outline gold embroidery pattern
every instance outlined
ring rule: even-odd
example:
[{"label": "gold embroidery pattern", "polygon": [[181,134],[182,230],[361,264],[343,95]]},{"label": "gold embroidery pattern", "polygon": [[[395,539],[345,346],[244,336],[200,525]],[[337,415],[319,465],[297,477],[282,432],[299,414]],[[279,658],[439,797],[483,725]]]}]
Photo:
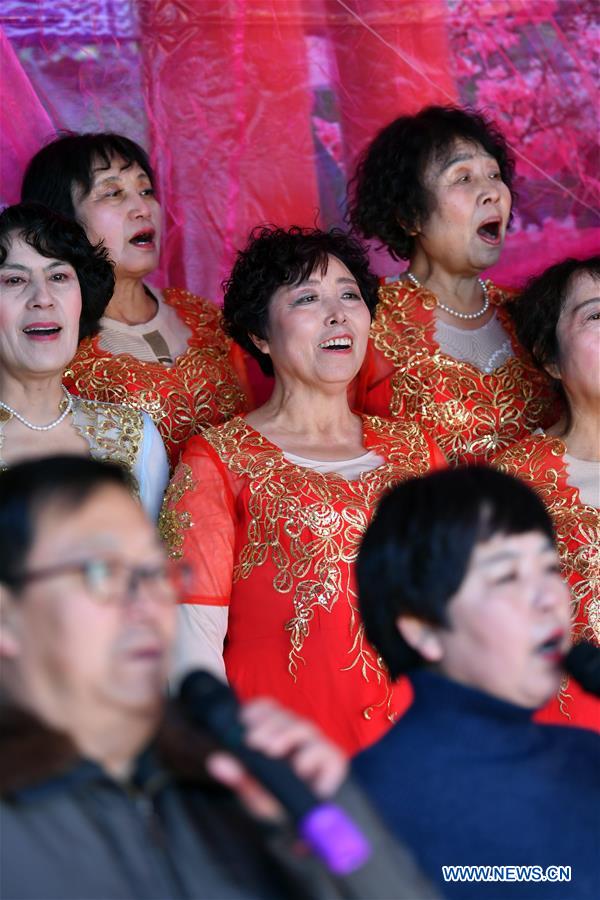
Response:
[{"label": "gold embroidery pattern", "polygon": [[132,471],[137,461],[143,437],[143,420],[140,412],[122,406],[74,397],[73,402],[73,425],[80,435],[88,442],[92,456],[98,460],[117,462]]},{"label": "gold embroidery pattern", "polygon": [[[558,549],[565,577],[571,588],[574,638],[588,640],[600,645],[600,510],[581,503],[577,489],[568,484],[564,455],[567,449],[561,440],[543,435],[535,435],[515,446],[497,458],[496,464],[502,471],[519,477],[531,484],[544,502],[554,522]],[[560,691],[561,710],[568,715],[563,703],[567,699],[565,683]]]},{"label": "gold embroidery pattern", "polygon": [[[115,462],[123,466],[130,472],[134,491],[139,497],[139,486],[133,474],[140,453],[143,437],[143,421],[141,413],[123,406],[80,398],[73,396],[72,420],[74,428],[90,447],[90,455],[96,460]],[[2,444],[2,436],[0,428],[0,451]]]},{"label": "gold embroidery pattern", "polygon": [[196,483],[192,475],[192,471],[189,465],[180,463],[177,468],[165,494],[163,505],[159,517],[158,526],[159,532],[169,551],[169,555],[175,559],[181,559],[183,555],[184,532],[193,526],[190,511],[179,511],[174,508],[186,492],[196,490]]},{"label": "gold embroidery pattern", "polygon": [[352,586],[352,566],[356,558],[360,539],[381,494],[394,483],[429,470],[430,449],[420,429],[412,423],[392,423],[381,419],[365,417],[365,432],[375,432],[375,440],[368,440],[368,447],[385,458],[385,463],[352,482],[337,476],[326,475],[288,463],[278,449],[238,417],[221,427],[207,430],[203,435],[232,473],[245,479],[249,489],[248,511],[251,517],[246,540],[234,570],[234,580],[247,579],[255,568],[269,561],[275,568],[273,586],[278,593],[292,595],[294,614],[285,627],[290,636],[288,671],[295,681],[299,665],[304,663],[302,649],[315,616],[330,614],[336,604],[345,598],[349,608],[348,637],[350,646],[346,671],[358,666],[366,682],[372,675],[385,692],[382,700],[363,712],[368,719],[376,706],[389,708],[391,689],[383,664],[368,643],[358,617],[357,596]]},{"label": "gold embroidery pattern", "polygon": [[114,356],[100,349],[97,338],[83,340],[64,377],[66,385],[78,394],[147,411],[157,426],[172,460],[176,457],[179,445],[205,427],[221,423],[247,408],[247,400],[228,356],[232,343],[222,330],[220,309],[208,301],[182,290],[168,289],[164,293],[166,303],[176,308],[181,319],[192,331],[188,349],[171,367],[140,361],[129,355]]},{"label": "gold embroidery pattern", "polygon": [[[521,356],[515,355],[492,373],[484,373],[468,363],[456,360],[441,351],[435,340],[435,297],[430,291],[400,282],[381,286],[378,310],[371,332],[374,345],[396,367],[391,379],[390,416],[418,416],[424,430],[435,433],[436,441],[450,462],[462,462],[465,457],[490,458],[542,424],[551,406],[549,382],[533,365]],[[514,353],[518,346],[510,318],[504,306],[509,296],[487,281],[490,301],[496,308],[499,320],[511,338]]]}]

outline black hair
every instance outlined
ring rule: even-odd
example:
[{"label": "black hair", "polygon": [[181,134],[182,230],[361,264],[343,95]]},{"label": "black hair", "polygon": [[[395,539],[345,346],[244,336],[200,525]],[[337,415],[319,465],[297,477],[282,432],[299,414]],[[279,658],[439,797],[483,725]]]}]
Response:
[{"label": "black hair", "polygon": [[547,268],[544,272],[530,279],[520,295],[508,308],[514,320],[519,340],[528,351],[539,368],[544,370],[547,365],[560,363],[560,349],[557,336],[557,328],[561,313],[571,287],[578,276],[587,274],[596,280],[600,280],[600,254],[584,259],[568,258]]},{"label": "black hair", "polygon": [[427,106],[415,115],[401,116],[382,129],[361,155],[355,174],[349,185],[348,217],[354,229],[365,237],[378,239],[396,259],[410,259],[413,250],[414,236],[410,234],[426,221],[434,208],[435,200],[425,183],[426,170],[433,160],[442,164],[449,159],[456,141],[462,139],[479,145],[498,162],[503,182],[508,186],[514,204],[516,196],[513,190],[515,163],[504,137],[495,124],[481,113],[467,108],[435,106]]},{"label": "black hair", "polygon": [[360,609],[367,637],[382,657],[393,678],[424,663],[422,656],[403,639],[396,625],[399,616],[406,615],[434,625],[447,626],[447,605],[463,583],[475,546],[497,534],[510,535],[536,531],[548,536],[554,545],[554,533],[551,520],[540,498],[520,480],[486,467],[465,468],[439,471],[401,483],[383,498],[361,544],[357,565]]},{"label": "black hair", "polygon": [[82,506],[90,496],[104,486],[116,486],[132,492],[132,480],[130,474],[119,465],[74,455],[61,455],[18,463],[0,472],[0,583],[12,588],[17,588],[26,565],[26,560],[35,539],[37,521],[41,513],[51,505],[56,504],[66,513],[73,512]]},{"label": "black hair", "polygon": [[13,238],[20,237],[44,257],[57,259],[68,263],[75,269],[81,290],[82,306],[79,324],[79,339],[96,334],[99,328],[99,322],[113,294],[115,281],[113,266],[105,249],[100,243],[96,246],[91,244],[82,228],[74,221],[64,217],[38,203],[21,203],[5,208],[0,215],[0,267],[5,264]]},{"label": "black hair", "polygon": [[38,151],[29,162],[22,183],[21,200],[42,203],[69,218],[77,218],[72,198],[75,189],[83,200],[91,191],[94,178],[94,166],[98,164],[109,168],[115,157],[119,157],[129,166],[137,163],[147,175],[153,187],[155,180],[153,170],[146,151],[137,143],[122,135],[108,132],[83,134],[71,133],[62,134]]},{"label": "black hair", "polygon": [[574,280],[580,275],[587,274],[600,281],[600,256],[593,256],[586,259],[568,258],[561,262],[551,266],[539,275],[530,279],[519,297],[507,306],[515,324],[517,335],[522,345],[531,355],[536,366],[552,378],[552,385],[564,411],[562,421],[563,433],[569,430],[572,420],[572,415],[567,396],[561,379],[552,376],[547,369],[548,365],[560,363],[560,350],[557,333],[557,328],[561,313]]},{"label": "black hair", "polygon": [[340,229],[323,230],[293,226],[287,229],[267,225],[254,228],[244,250],[239,251],[229,279],[223,282],[224,296],[223,316],[226,331],[238,344],[255,358],[266,375],[274,375],[270,357],[259,350],[251,339],[251,334],[265,340],[268,336],[268,321],[269,305],[275,291],[283,285],[294,285],[306,280],[317,267],[325,274],[329,256],[335,257],[345,265],[356,280],[372,319],[377,302],[378,279],[370,270],[366,251],[360,243]]}]

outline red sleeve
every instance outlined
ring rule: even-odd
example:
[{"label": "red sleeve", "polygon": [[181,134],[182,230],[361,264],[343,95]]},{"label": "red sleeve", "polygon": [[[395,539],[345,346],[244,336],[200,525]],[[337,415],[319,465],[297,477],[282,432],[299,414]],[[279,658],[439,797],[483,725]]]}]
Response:
[{"label": "red sleeve", "polygon": [[187,445],[167,491],[160,522],[161,535],[166,540],[171,556],[187,562],[192,570],[190,592],[181,603],[226,606],[230,600],[234,557],[236,520],[234,491],[228,472],[210,445],[200,437],[194,437]]},{"label": "red sleeve", "polygon": [[244,352],[236,343],[232,341],[229,352],[229,360],[237,376],[239,383],[247,398],[246,406],[246,410],[253,410],[256,406],[254,394],[254,389],[251,382],[248,370],[247,361],[248,357]]},{"label": "red sleeve", "polygon": [[391,400],[391,379],[395,370],[394,363],[386,358],[382,352],[376,349],[370,337],[367,347],[365,358],[357,376],[352,385],[352,389],[349,398],[351,407],[355,412],[388,417]]}]

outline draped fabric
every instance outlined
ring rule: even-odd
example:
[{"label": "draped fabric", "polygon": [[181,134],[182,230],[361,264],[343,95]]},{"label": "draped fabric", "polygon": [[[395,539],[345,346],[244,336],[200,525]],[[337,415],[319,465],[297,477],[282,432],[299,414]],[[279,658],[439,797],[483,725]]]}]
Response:
[{"label": "draped fabric", "polygon": [[24,163],[52,133],[53,125],[4,33],[0,31],[0,163],[0,192],[4,202],[13,202],[18,200],[18,178]]},{"label": "draped fabric", "polygon": [[[0,201],[16,201],[26,158],[57,129],[89,130],[108,129],[123,132],[147,146],[155,163],[167,227],[159,283],[179,285],[218,300],[236,248],[242,245],[251,227],[262,222],[333,225],[343,223],[345,188],[359,152],[385,122],[428,103],[460,103],[482,108],[499,122],[517,155],[519,204],[503,257],[491,274],[500,283],[519,284],[526,275],[565,255],[591,253],[600,243],[598,160],[598,24],[596,0],[27,0],[4,0],[0,9],[2,108],[0,155]],[[373,251],[378,274],[395,274],[399,267],[383,251]]]}]

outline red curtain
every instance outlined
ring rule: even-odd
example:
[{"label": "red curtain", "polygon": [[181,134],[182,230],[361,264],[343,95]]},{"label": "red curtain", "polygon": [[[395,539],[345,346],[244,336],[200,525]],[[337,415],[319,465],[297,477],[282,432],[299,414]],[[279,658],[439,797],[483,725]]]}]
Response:
[{"label": "red curtain", "polygon": [[[0,137],[0,200],[15,202],[25,161],[54,129],[122,131],[149,147],[156,168],[167,228],[160,281],[184,286],[217,300],[236,248],[243,244],[251,227],[264,222],[332,225],[343,224],[345,189],[359,151],[385,122],[428,103],[462,103],[483,109],[500,123],[518,157],[518,202],[514,228],[495,276],[511,284],[566,254],[584,255],[598,248],[600,234],[598,160],[597,8],[591,0],[324,0],[3,0],[0,13],[2,64],[2,131]],[[375,267],[383,274],[399,270],[384,252],[375,252]]]},{"label": "red curtain", "polygon": [[166,265],[171,279],[204,286],[209,296],[218,297],[220,281],[228,274],[235,249],[243,243],[251,226],[268,221],[304,224],[314,221],[319,204],[310,121],[311,98],[307,88],[307,68],[300,0],[278,0],[276,21],[266,3],[252,0],[189,2],[163,2],[142,2],[139,7],[145,40],[142,45],[153,151],[167,215]]}]

